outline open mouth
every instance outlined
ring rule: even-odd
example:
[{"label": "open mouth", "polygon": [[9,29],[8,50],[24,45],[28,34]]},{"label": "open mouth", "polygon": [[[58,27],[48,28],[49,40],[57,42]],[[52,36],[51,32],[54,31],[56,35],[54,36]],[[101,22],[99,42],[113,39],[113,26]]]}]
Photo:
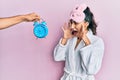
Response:
[{"label": "open mouth", "polygon": [[79,32],[77,30],[73,30],[71,31],[72,35],[75,35]]}]

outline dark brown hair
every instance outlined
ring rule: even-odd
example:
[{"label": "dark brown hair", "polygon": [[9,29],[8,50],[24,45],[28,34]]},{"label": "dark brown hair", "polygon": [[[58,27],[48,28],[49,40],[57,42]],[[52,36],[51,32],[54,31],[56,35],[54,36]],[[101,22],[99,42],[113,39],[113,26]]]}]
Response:
[{"label": "dark brown hair", "polygon": [[89,23],[88,28],[89,30],[90,28],[95,36],[97,34],[96,30],[97,26],[96,22],[95,22],[93,13],[90,11],[89,7],[87,7],[84,11],[85,15],[85,19],[84,20]]}]

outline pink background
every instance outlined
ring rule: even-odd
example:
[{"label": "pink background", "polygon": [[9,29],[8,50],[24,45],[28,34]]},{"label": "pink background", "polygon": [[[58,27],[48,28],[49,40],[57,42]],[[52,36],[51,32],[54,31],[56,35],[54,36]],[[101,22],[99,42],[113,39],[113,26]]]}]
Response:
[{"label": "pink background", "polygon": [[36,40],[35,36],[33,34],[33,24],[32,22],[28,23],[21,23],[10,28],[2,30],[0,30],[0,80],[59,80],[63,73],[63,69],[64,63],[62,62],[55,62],[53,59],[53,50],[58,41],[62,35],[61,32],[62,34],[61,26],[62,28],[63,23],[67,21],[69,16],[69,13],[74,6],[75,4],[79,4],[84,2],[89,5],[91,9],[95,16],[97,22],[99,26],[98,27],[98,35],[102,37],[105,43],[105,53],[101,70],[100,71],[96,76],[96,80],[120,80],[120,52],[119,54],[120,46],[119,48],[120,40],[119,36],[120,34],[120,7],[119,5],[120,1],[118,0],[1,0],[0,3],[0,17],[5,17],[12,16],[20,14],[24,14],[32,12],[37,12],[40,16],[46,20],[49,27],[49,34],[46,39],[38,39]]}]

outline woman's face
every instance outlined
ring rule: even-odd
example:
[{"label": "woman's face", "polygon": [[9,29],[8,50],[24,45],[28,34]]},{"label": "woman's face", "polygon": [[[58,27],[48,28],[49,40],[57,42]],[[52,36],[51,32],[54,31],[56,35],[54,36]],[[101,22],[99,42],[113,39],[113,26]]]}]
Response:
[{"label": "woman's face", "polygon": [[85,27],[85,22],[83,21],[79,23],[77,23],[74,21],[70,21],[69,24],[71,32],[71,34],[77,37],[79,37],[83,27],[85,29],[88,27]]}]

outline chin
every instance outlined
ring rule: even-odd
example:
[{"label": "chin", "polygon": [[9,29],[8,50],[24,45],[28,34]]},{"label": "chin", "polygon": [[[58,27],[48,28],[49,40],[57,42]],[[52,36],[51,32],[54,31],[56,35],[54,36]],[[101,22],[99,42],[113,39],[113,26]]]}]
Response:
[{"label": "chin", "polygon": [[75,34],[72,35],[75,37],[77,37],[77,35]]}]

